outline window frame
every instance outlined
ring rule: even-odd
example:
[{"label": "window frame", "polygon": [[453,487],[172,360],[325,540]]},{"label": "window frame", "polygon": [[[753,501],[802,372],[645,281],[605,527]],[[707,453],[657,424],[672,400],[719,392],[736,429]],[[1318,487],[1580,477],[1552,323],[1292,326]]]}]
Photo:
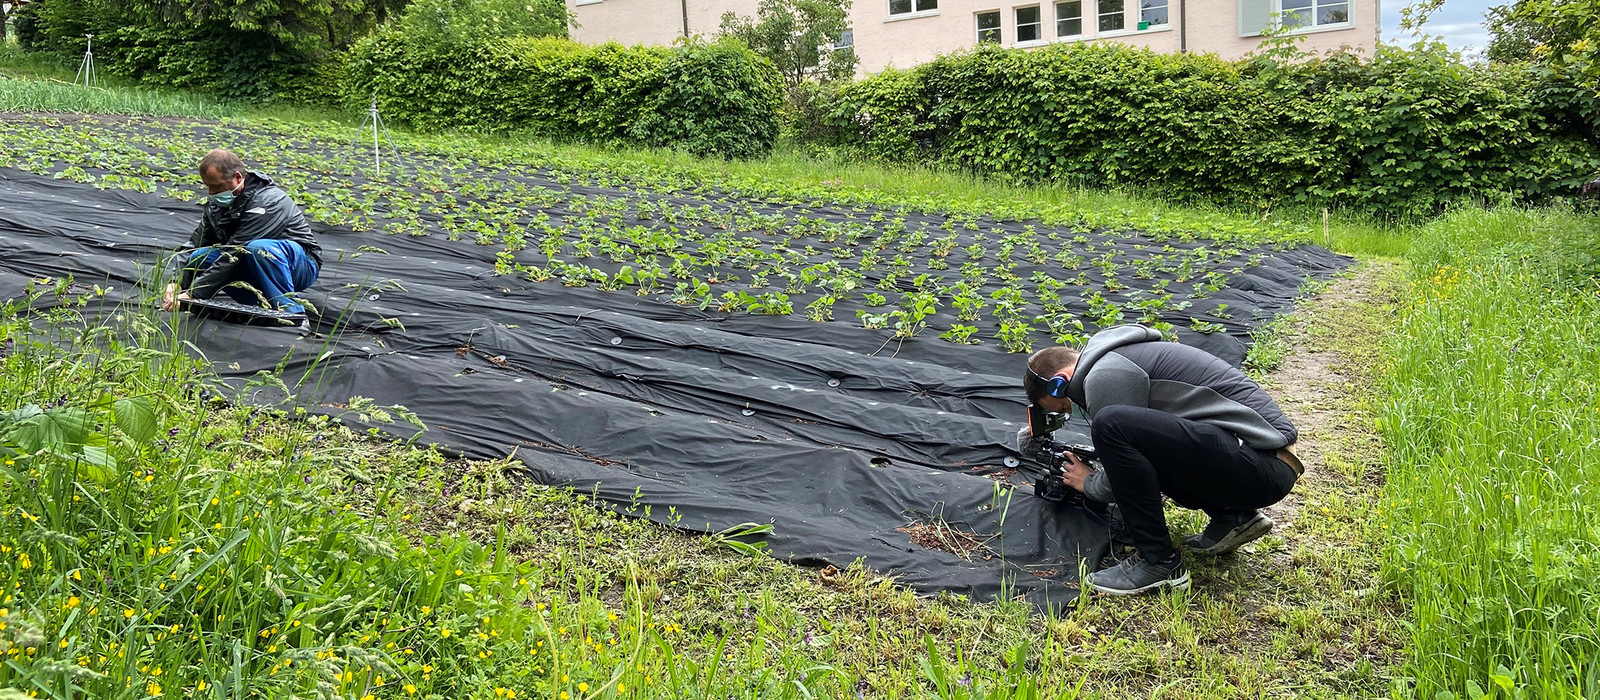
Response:
[{"label": "window frame", "polygon": [[[1101,34],[1127,31],[1126,12],[1127,0],[1094,0],[1096,12],[1096,34]],[[1104,26],[1105,18],[1116,16],[1118,20],[1118,26],[1109,29]],[[1104,11],[1103,2],[1117,2],[1118,9],[1112,12]]]},{"label": "window frame", "polygon": [[[904,0],[910,3],[911,10],[899,13],[893,12],[894,0],[886,0],[889,19],[896,19],[934,15],[939,12],[938,0]],[[925,3],[929,7],[922,7]]]},{"label": "window frame", "polygon": [[[986,43],[992,43],[996,45],[1003,45],[1003,10],[998,9],[974,11],[975,44],[980,46]],[[997,24],[992,28],[983,28],[979,23],[984,15],[994,15]],[[983,37],[986,32],[993,32],[994,40],[988,42],[984,41]]]},{"label": "window frame", "polygon": [[[1016,45],[1032,45],[1044,42],[1042,4],[1036,3],[1029,5],[1012,6],[1012,10],[1014,26],[1013,33]],[[1035,11],[1035,21],[1029,25],[1024,25],[1020,20],[1018,12],[1030,9]],[[1024,26],[1034,26],[1035,38],[1025,40],[1021,38],[1021,31]]]},{"label": "window frame", "polygon": [[[1053,2],[1055,22],[1055,37],[1062,39],[1074,39],[1084,36],[1084,25],[1083,8],[1084,0],[1057,0]],[[1066,21],[1072,21],[1073,18],[1062,19],[1060,7],[1073,3],[1078,4],[1076,20],[1078,24],[1078,32],[1074,34],[1061,34],[1061,22]]]},{"label": "window frame", "polygon": [[[1290,11],[1286,11],[1283,6],[1283,0],[1272,0],[1274,15],[1278,24],[1286,27],[1286,33],[1312,32],[1353,27],[1354,23],[1350,7],[1353,3],[1349,0],[1306,0],[1310,5],[1306,8],[1300,8]],[[1320,11],[1327,6],[1345,5],[1345,19],[1337,22],[1319,23]],[[1289,12],[1293,12],[1296,16],[1303,11],[1309,13],[1312,22],[1306,25],[1286,26],[1285,20]]]},{"label": "window frame", "polygon": [[[1170,26],[1171,15],[1170,17],[1172,0],[1138,0],[1140,14],[1139,21],[1136,25],[1145,23],[1144,14],[1147,9],[1154,9],[1143,7],[1146,1],[1161,3],[1160,7],[1167,11],[1167,20],[1158,24],[1152,22],[1147,25],[1151,29]],[[1275,1],[1282,2],[1280,0]]]}]

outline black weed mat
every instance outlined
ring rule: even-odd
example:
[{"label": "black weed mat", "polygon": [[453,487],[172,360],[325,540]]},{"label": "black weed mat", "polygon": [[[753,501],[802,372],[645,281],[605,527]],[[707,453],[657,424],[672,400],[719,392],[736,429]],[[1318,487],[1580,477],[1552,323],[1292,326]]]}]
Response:
[{"label": "black weed mat", "polygon": [[[532,281],[527,274],[495,274],[498,246],[316,225],[328,258],[311,300],[321,309],[313,338],[288,330],[185,321],[182,330],[222,375],[239,382],[277,367],[305,405],[333,412],[356,396],[409,407],[430,426],[423,440],[475,458],[501,457],[514,449],[534,480],[594,493],[620,509],[693,530],[719,531],[746,522],[774,524],[766,540],[775,555],[803,565],[847,565],[857,559],[924,592],[952,591],[988,600],[1010,589],[1042,606],[1070,602],[1081,563],[1095,564],[1106,550],[1105,528],[1081,509],[1056,506],[1031,497],[1030,477],[1014,468],[1016,430],[1024,413],[1018,379],[1025,356],[986,344],[956,345],[926,334],[898,342],[844,314],[828,323],[793,315],[720,312],[650,294]],[[198,216],[197,207],[151,194],[105,189],[15,170],[0,171],[0,299],[18,298],[31,279],[73,277],[82,284],[116,287],[97,306],[113,314],[150,299],[135,289],[159,252],[183,245]],[[1208,310],[1226,302],[1235,313],[1209,317],[1228,331],[1208,334],[1179,329],[1180,338],[1239,362],[1249,328],[1289,308],[1302,281],[1335,273],[1347,260],[1316,247],[1241,250],[1233,257],[1259,263],[1227,276],[1227,286],[1200,300]],[[1059,250],[1073,250],[1075,236],[1090,235],[1106,249],[1136,256],[1139,233],[1061,230]],[[858,207],[847,210],[807,209],[808,218],[865,221],[879,210]],[[674,198],[715,213],[730,197],[679,193]],[[590,185],[588,197],[638,198],[639,191]],[[544,214],[572,218],[570,184]],[[1073,276],[1032,262],[1017,275]],[[282,397],[256,386],[245,400],[272,404]],[[1028,224],[984,221],[985,230],[1019,230]],[[909,220],[944,223],[934,214],[898,212]],[[826,258],[830,249],[814,240],[807,260]],[[1200,316],[1180,310],[1159,315],[1176,323]],[[1175,250],[1208,245],[1202,241],[1172,241]],[[511,258],[543,262],[532,248]],[[953,321],[934,317],[928,323],[941,331]],[[523,172],[504,181],[549,176]]]}]

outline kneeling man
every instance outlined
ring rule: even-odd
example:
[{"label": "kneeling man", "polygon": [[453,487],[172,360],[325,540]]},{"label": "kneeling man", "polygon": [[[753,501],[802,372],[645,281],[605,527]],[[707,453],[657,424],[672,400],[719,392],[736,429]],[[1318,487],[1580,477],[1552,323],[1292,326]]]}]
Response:
[{"label": "kneeling man", "polygon": [[220,148],[209,153],[200,161],[199,174],[210,195],[201,220],[190,242],[190,249],[180,254],[182,265],[179,281],[166,286],[162,307],[171,312],[185,299],[210,299],[220,290],[239,303],[297,314],[304,314],[304,306],[291,296],[310,287],[319,276],[321,251],[302,212],[272,180],[254,171],[248,171],[238,156]]}]

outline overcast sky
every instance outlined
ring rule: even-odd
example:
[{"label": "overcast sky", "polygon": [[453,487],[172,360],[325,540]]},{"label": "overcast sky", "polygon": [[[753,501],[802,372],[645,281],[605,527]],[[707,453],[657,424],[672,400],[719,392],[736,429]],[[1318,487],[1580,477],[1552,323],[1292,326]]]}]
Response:
[{"label": "overcast sky", "polygon": [[[1488,32],[1482,24],[1488,7],[1507,4],[1512,0],[1445,0],[1441,9],[1432,15],[1423,29],[1424,34],[1440,37],[1456,50],[1475,51],[1485,48],[1488,42]],[[1381,0],[1383,37],[1386,41],[1410,44],[1414,39],[1410,33],[1399,29],[1401,8],[1410,3],[1406,0]]]}]

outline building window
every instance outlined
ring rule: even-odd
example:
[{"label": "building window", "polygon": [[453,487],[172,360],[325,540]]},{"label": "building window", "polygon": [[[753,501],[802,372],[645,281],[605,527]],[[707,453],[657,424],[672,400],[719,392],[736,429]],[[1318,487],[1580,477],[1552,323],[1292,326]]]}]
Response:
[{"label": "building window", "polygon": [[841,49],[850,48],[854,46],[853,29],[848,29],[842,31],[838,39],[833,46],[834,49]]},{"label": "building window", "polygon": [[930,12],[937,10],[937,0],[889,0],[889,13],[891,17],[915,13]]},{"label": "building window", "polygon": [[1141,11],[1140,22],[1149,26],[1160,26],[1168,24],[1168,18],[1169,0],[1141,0]]},{"label": "building window", "polygon": [[1040,6],[1032,6],[1015,8],[1017,43],[1034,42],[1042,39]]},{"label": "building window", "polygon": [[1348,0],[1281,0],[1281,23],[1288,28],[1308,28],[1318,26],[1344,24],[1349,23]]},{"label": "building window", "polygon": [[1065,2],[1059,2],[1055,4],[1056,23],[1056,37],[1074,37],[1083,35],[1082,6],[1081,0],[1072,0]]},{"label": "building window", "polygon": [[[1098,0],[1098,31],[1103,32],[1121,30],[1125,28],[1124,7],[1124,0]],[[1291,3],[1296,0],[1284,0]]]},{"label": "building window", "polygon": [[990,43],[1001,44],[1001,14],[998,10],[989,12],[981,12],[976,14],[977,40],[978,44]]}]

